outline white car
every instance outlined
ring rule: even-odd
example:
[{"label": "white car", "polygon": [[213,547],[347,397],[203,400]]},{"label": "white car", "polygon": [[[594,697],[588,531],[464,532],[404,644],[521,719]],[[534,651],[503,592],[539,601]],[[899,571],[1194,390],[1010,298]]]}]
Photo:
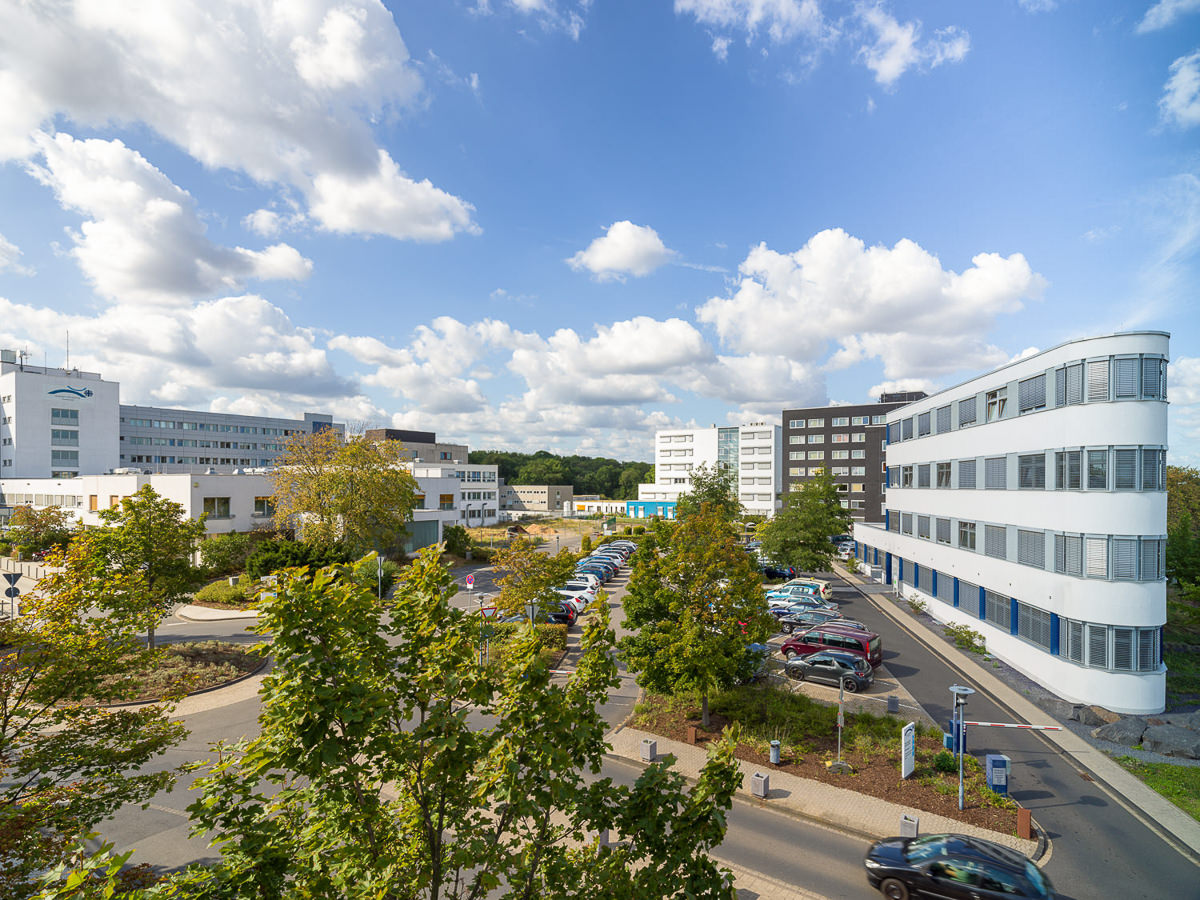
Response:
[{"label": "white car", "polygon": [[594,592],[601,587],[601,582],[599,578],[593,574],[576,572],[567,584],[573,584],[580,583],[589,588]]},{"label": "white car", "polygon": [[559,587],[554,589],[556,593],[560,595],[564,601],[570,604],[575,610],[577,614],[581,614],[583,610],[595,600],[595,593],[587,589],[582,589],[563,587]]}]

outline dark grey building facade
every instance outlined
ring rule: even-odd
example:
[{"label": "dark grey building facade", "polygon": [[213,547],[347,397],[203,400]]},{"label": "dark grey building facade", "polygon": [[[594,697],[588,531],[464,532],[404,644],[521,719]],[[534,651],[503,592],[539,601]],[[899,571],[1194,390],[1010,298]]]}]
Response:
[{"label": "dark grey building facade", "polygon": [[830,470],[842,496],[842,503],[856,522],[882,522],[886,476],[886,415],[890,411],[925,397],[923,392],[881,394],[879,402],[870,404],[785,409],[782,414],[783,442],[783,495],[800,490],[822,467]]}]

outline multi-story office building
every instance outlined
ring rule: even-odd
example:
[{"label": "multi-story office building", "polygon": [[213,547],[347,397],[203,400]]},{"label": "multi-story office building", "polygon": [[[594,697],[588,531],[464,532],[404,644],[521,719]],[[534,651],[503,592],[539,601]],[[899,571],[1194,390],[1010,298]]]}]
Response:
[{"label": "multi-story office building", "polygon": [[1153,713],[1165,708],[1165,676],[1160,646],[1166,610],[1164,567],[1166,538],[1165,464],[1167,432],[1166,374],[1168,334],[1139,332],[1076,340],[1018,361],[888,414],[888,488],[884,525],[855,524],[859,556],[907,596],[918,593],[938,620],[969,625],[985,636],[988,650],[1063,698],[1126,713]]},{"label": "multi-story office building", "polygon": [[782,429],[784,437],[783,490],[787,493],[798,491],[822,469],[829,470],[842,496],[841,502],[854,521],[877,522],[882,520],[884,488],[885,426],[887,413],[926,396],[923,392],[882,394],[877,404],[831,406],[783,410]]},{"label": "multi-story office building", "polygon": [[711,470],[719,465],[737,473],[738,497],[748,513],[771,516],[779,506],[782,487],[781,430],[779,426],[762,423],[752,423],[739,426],[663,430],[655,433],[655,483],[639,485],[638,501],[676,501],[680,495],[691,491],[691,472],[702,464]]},{"label": "multi-story office building", "polygon": [[[499,519],[499,485],[498,466],[494,464],[430,464],[416,462],[412,464],[412,472],[418,479],[431,478],[453,478],[459,485],[459,492],[441,492],[437,507],[444,510],[457,509],[462,525],[469,527],[479,527],[497,523]],[[424,504],[426,508],[433,508],[432,497],[427,497]]]},{"label": "multi-story office building", "polygon": [[502,484],[499,489],[500,507],[501,514],[509,518],[552,513],[563,514],[564,510],[569,513],[574,497],[572,485],[512,485]]},{"label": "multi-story office building", "polygon": [[424,463],[457,463],[466,464],[468,460],[468,446],[448,443],[439,443],[436,438],[436,433],[385,428],[387,429],[367,429],[363,435],[369,440],[390,440],[403,442],[405,458]]},{"label": "multi-story office building", "polygon": [[305,413],[302,419],[254,416],[121,404],[120,409],[120,466],[158,474],[211,472],[232,473],[234,469],[265,468],[272,466],[287,440],[296,434],[311,434],[330,429],[344,435],[345,427],[327,414]]},{"label": "multi-story office building", "polygon": [[9,350],[0,350],[0,477],[69,478],[80,474],[110,471],[119,464],[118,406],[119,388],[118,383],[103,380],[99,374],[71,369],[53,368],[26,364],[22,354]]}]

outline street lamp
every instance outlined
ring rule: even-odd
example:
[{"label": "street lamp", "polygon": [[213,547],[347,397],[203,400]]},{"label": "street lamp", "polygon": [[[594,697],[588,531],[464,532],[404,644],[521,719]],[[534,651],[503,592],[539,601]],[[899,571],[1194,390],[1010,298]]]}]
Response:
[{"label": "street lamp", "polygon": [[958,753],[959,773],[958,807],[960,811],[964,808],[963,765],[963,753],[965,749],[965,710],[967,703],[967,698],[976,692],[972,688],[960,685],[952,685],[949,689],[954,697],[954,713],[953,726],[955,730],[955,746]]}]

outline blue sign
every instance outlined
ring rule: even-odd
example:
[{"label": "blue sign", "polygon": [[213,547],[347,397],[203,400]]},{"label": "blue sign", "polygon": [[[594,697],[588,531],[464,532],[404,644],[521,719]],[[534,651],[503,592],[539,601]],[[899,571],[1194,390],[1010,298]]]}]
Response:
[{"label": "blue sign", "polygon": [[6,589],[5,592],[5,596],[11,599],[14,599],[20,596],[20,591],[17,587],[13,586]]},{"label": "blue sign", "polygon": [[80,388],[64,387],[47,392],[52,396],[60,396],[78,399],[86,399],[93,396],[93,390],[86,388]]}]

